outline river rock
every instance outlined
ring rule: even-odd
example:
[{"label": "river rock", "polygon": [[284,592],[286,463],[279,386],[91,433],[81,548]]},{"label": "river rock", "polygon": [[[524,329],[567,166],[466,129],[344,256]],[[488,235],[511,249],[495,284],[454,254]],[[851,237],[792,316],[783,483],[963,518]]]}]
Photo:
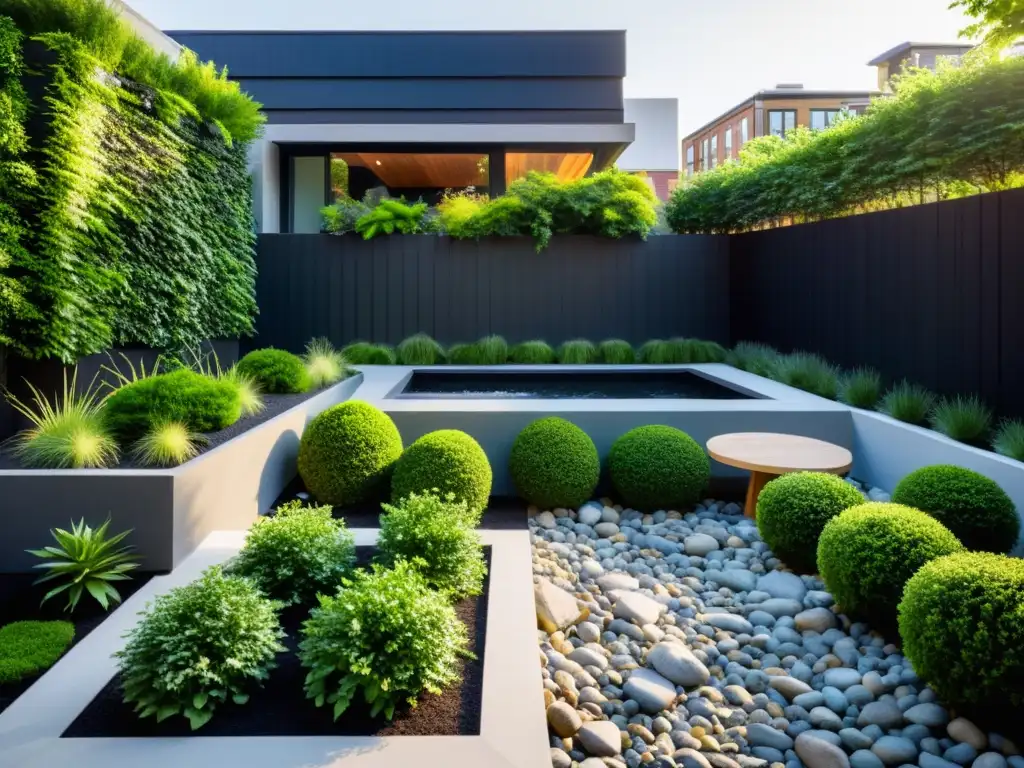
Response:
[{"label": "river rock", "polygon": [[800,577],[790,572],[775,570],[758,578],[756,586],[757,590],[768,593],[772,597],[796,600],[802,602],[807,591],[806,587]]},{"label": "river rock", "polygon": [[655,671],[645,668],[638,668],[631,671],[629,678],[623,687],[623,692],[626,697],[633,700],[645,711],[653,714],[669,708],[676,699],[676,692],[673,683]]},{"label": "river rock", "polygon": [[871,751],[887,765],[913,764],[918,758],[918,747],[909,739],[902,737],[885,735],[878,739],[871,747]]},{"label": "river rock", "polygon": [[790,617],[798,615],[802,611],[803,605],[798,601],[785,598],[770,598],[758,604],[757,609],[767,613],[777,619],[784,617]]},{"label": "river rock", "polygon": [[594,666],[601,670],[605,670],[608,665],[608,660],[603,654],[591,647],[584,646],[575,649],[566,657],[585,667],[590,666]]},{"label": "river rock", "polygon": [[784,752],[789,749],[793,748],[794,740],[785,733],[765,724],[755,723],[747,726],[747,739],[750,744],[756,746],[766,746]]},{"label": "river rock", "polygon": [[602,509],[596,505],[586,504],[579,509],[577,517],[580,523],[593,527],[602,520]]},{"label": "river rock", "polygon": [[540,579],[535,585],[534,591],[537,620],[539,628],[550,634],[559,630],[563,630],[589,617],[589,609],[580,605],[575,596],[555,585],[546,579]]},{"label": "river rock", "polygon": [[657,619],[666,611],[666,607],[660,603],[638,592],[626,592],[619,595],[613,607],[613,615],[617,618],[631,620],[640,625],[656,623]]},{"label": "river rock", "polygon": [[884,764],[872,751],[865,749],[861,749],[852,753],[850,757],[850,762],[851,768],[884,768]]},{"label": "river rock", "polygon": [[747,570],[736,569],[732,570],[708,570],[705,572],[706,580],[714,582],[735,592],[749,592],[755,589],[757,579],[756,575]]},{"label": "river rock", "polygon": [[861,683],[862,675],[854,669],[838,667],[829,669],[824,673],[824,681],[825,685],[834,687],[842,691],[854,685]]},{"label": "river rock", "polygon": [[596,579],[598,585],[602,591],[621,590],[631,591],[639,589],[639,581],[635,578],[626,574],[620,573],[609,573]]},{"label": "river rock", "polygon": [[889,730],[899,727],[903,722],[904,714],[891,698],[871,702],[864,706],[857,720],[857,725],[862,728],[871,725],[877,725],[885,730]]},{"label": "river rock", "polygon": [[903,713],[906,720],[912,723],[923,725],[933,728],[940,728],[948,723],[949,716],[946,710],[940,705],[933,703],[923,703],[912,706]]},{"label": "river rock", "polygon": [[969,744],[975,749],[979,751],[983,750],[987,745],[987,739],[984,733],[968,719],[962,717],[958,717],[947,724],[947,732],[950,737],[956,741]]},{"label": "river rock", "polygon": [[839,747],[806,732],[800,734],[795,741],[795,751],[798,756],[808,768],[849,768],[850,762],[845,752]]},{"label": "river rock", "polygon": [[704,557],[711,552],[720,549],[718,541],[713,537],[707,534],[701,533],[697,533],[687,536],[684,540],[684,548],[687,555]]},{"label": "river rock", "polygon": [[829,629],[834,628],[838,626],[838,621],[835,615],[827,608],[819,607],[800,612],[795,617],[795,626],[798,631],[813,631],[822,633]]},{"label": "river rock", "polygon": [[677,685],[685,687],[692,687],[702,685],[710,679],[710,673],[706,666],[691,652],[687,646],[677,642],[662,642],[655,645],[647,655],[647,662],[660,674]]},{"label": "river rock", "polygon": [[620,755],[622,740],[618,726],[609,721],[595,721],[583,724],[576,735],[576,738],[586,751],[592,755],[599,757],[608,757]]},{"label": "river rock", "polygon": [[547,719],[552,731],[562,738],[573,737],[583,724],[580,716],[574,708],[562,701],[557,701],[547,708]]},{"label": "river rock", "polygon": [[813,689],[807,684],[792,677],[784,676],[771,677],[770,686],[791,701],[797,696],[811,692]]},{"label": "river rock", "polygon": [[719,613],[703,615],[702,620],[711,626],[720,629],[736,634],[744,633],[753,634],[753,625],[746,619],[736,614]]}]

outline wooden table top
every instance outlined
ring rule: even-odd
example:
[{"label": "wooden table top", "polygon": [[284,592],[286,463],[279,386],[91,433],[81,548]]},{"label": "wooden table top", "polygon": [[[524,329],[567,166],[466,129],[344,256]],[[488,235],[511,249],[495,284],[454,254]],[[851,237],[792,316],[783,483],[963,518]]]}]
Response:
[{"label": "wooden table top", "polygon": [[842,474],[851,469],[853,458],[851,452],[843,447],[819,440],[796,435],[769,433],[734,433],[716,436],[708,441],[707,448],[711,457],[727,465],[758,472],[781,474],[799,471],[815,471]]}]

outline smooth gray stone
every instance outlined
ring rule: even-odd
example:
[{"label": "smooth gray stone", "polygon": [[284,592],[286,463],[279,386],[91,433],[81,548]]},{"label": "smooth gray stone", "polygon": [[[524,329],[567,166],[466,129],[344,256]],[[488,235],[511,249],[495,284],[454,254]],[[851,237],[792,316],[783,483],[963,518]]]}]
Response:
[{"label": "smooth gray stone", "polygon": [[851,768],[884,768],[884,764],[880,758],[872,752],[866,749],[861,749],[854,752],[850,757],[850,762]]},{"label": "smooth gray stone", "polygon": [[747,725],[747,739],[749,743],[755,746],[763,746],[782,751],[793,748],[794,740],[785,733],[767,725],[760,724],[756,724]]},{"label": "smooth gray stone", "polygon": [[887,735],[880,738],[872,745],[871,750],[877,756],[887,765],[898,765],[915,762],[918,756],[917,746],[911,740],[900,737]]}]

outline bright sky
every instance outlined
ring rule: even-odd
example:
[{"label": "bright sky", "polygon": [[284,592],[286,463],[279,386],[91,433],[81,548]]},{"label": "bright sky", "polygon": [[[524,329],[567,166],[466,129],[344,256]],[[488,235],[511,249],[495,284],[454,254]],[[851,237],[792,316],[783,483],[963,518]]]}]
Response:
[{"label": "bright sky", "polygon": [[683,135],[761,89],[783,82],[803,82],[807,88],[867,89],[875,87],[875,71],[864,64],[876,55],[904,41],[953,42],[966,22],[958,12],[948,10],[946,0],[606,0],[203,0],[128,0],[133,7],[162,29],[349,29],[353,30],[526,29],[627,29],[628,69],[624,92],[627,97],[677,97],[680,101],[680,122]]}]

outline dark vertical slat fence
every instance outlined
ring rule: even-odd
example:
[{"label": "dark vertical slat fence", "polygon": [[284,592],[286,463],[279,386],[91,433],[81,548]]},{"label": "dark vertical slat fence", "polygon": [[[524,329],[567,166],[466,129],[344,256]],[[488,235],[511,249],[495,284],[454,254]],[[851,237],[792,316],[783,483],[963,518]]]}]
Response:
[{"label": "dark vertical slat fence", "polygon": [[721,236],[658,236],[647,240],[608,240],[581,236],[555,237],[548,249],[538,254],[528,238],[491,239],[478,242],[428,236],[384,237],[367,242],[348,236],[263,234],[259,238],[257,292],[260,309],[256,337],[246,342],[250,348],[270,345],[300,352],[311,337],[326,336],[339,346],[360,339],[393,344],[416,332],[426,332],[445,344],[470,341],[489,334],[501,334],[511,342],[540,338],[554,344],[577,337],[599,340],[615,336],[637,344],[656,337],[689,336],[729,342],[728,239]]},{"label": "dark vertical slat fence", "polygon": [[1005,416],[1024,414],[1024,190],[1014,190],[928,205],[735,236],[730,239],[730,324],[732,341],[760,341],[785,349],[813,351],[845,367],[867,365],[879,369],[891,380],[907,378],[944,394],[978,394]]}]

